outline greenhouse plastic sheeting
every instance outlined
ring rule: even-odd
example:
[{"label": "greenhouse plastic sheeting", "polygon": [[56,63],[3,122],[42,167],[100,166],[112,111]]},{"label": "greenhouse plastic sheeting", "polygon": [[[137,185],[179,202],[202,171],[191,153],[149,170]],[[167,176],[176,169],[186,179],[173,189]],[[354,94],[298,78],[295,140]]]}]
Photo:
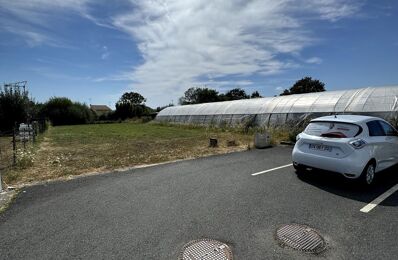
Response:
[{"label": "greenhouse plastic sheeting", "polygon": [[275,125],[283,124],[289,121],[299,121],[309,117],[311,118],[324,115],[335,114],[362,114],[378,116],[388,118],[397,116],[398,106],[398,86],[390,86],[388,87],[374,87],[337,91],[331,91],[292,95],[241,100],[209,103],[169,107],[159,112],[156,118],[157,121],[171,122],[193,124],[223,124],[230,125],[239,124],[247,122],[258,125],[270,124]]}]

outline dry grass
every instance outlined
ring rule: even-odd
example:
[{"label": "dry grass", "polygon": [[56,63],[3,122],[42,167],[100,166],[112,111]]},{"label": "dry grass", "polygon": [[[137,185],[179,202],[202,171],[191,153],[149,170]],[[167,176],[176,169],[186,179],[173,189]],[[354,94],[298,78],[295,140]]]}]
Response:
[{"label": "dry grass", "polygon": [[[7,184],[12,185],[36,181],[48,180],[71,175],[79,175],[85,173],[108,170],[139,165],[156,163],[180,159],[192,158],[247,149],[248,145],[252,146],[252,135],[242,133],[236,130],[197,127],[189,126],[175,126],[150,123],[131,123],[100,124],[52,127],[39,138],[38,146],[32,148],[25,164],[6,171],[3,179]],[[218,138],[219,148],[208,148],[210,137]],[[227,146],[227,142],[235,139],[237,146]]]},{"label": "dry grass", "polygon": [[0,137],[0,170],[3,169],[4,169],[12,165],[13,155],[12,141],[12,137],[6,137]]}]

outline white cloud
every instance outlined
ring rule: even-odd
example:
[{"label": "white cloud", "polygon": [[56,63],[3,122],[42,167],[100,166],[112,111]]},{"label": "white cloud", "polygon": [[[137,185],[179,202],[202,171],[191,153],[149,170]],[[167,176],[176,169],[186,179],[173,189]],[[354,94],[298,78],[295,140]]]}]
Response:
[{"label": "white cloud", "polygon": [[110,54],[109,50],[108,52],[108,48],[107,46],[103,46],[102,49],[101,59],[104,60],[108,58]]},{"label": "white cloud", "polygon": [[14,23],[14,26],[3,26],[3,28],[2,29],[8,32],[12,33],[21,37],[29,47],[34,47],[39,46],[44,44],[52,47],[67,48],[72,48],[72,47],[68,45],[49,35],[40,32],[29,27],[23,26],[22,25],[18,23]]},{"label": "white cloud", "polygon": [[31,0],[27,1],[23,0],[0,0],[0,5],[2,6],[3,12],[5,12],[12,15],[14,19],[17,18],[17,20],[23,21],[31,25],[36,25],[48,28],[52,26],[52,24],[48,22],[51,17],[56,16],[58,12],[62,12],[71,11],[81,14],[85,13],[87,8],[86,9],[89,0]]},{"label": "white cloud", "polygon": [[54,33],[50,33],[54,20],[59,20],[63,18],[62,12],[73,12],[79,15],[84,15],[87,11],[87,5],[90,0],[31,0],[27,1],[21,0],[0,0],[0,30],[6,31],[23,37],[28,46],[33,47],[41,45],[46,45],[54,47],[70,47],[58,40]]},{"label": "white cloud", "polygon": [[101,59],[104,60],[108,58],[109,56],[109,52],[106,52],[101,55]]},{"label": "white cloud", "polygon": [[67,74],[67,73],[56,71],[55,71],[50,67],[37,66],[33,67],[27,67],[26,69],[36,73],[42,76],[50,79],[69,80],[75,81],[92,80],[90,77],[81,77]]},{"label": "white cloud", "polygon": [[304,9],[309,8],[309,10],[313,10],[319,14],[321,19],[329,20],[333,22],[343,18],[351,16],[358,12],[363,5],[364,1],[352,0],[304,0],[302,7]]},{"label": "white cloud", "polygon": [[[233,82],[243,86],[251,86],[250,76],[255,75],[264,76],[276,74],[286,70],[299,67],[303,63],[321,64],[322,60],[316,56],[306,60],[298,59],[302,50],[311,45],[316,44],[317,40],[307,24],[315,20],[324,20],[332,23],[344,18],[354,16],[359,10],[363,0],[243,0],[215,0],[211,1],[195,0],[124,0],[134,7],[130,10],[126,8],[111,13],[110,17],[99,17],[90,12],[90,7],[100,3],[95,0],[32,0],[28,1],[18,0],[0,0],[1,7],[24,23],[15,31],[31,40],[31,46],[48,43],[51,36],[43,33],[43,29],[51,26],[51,19],[55,19],[60,12],[72,12],[80,15],[99,25],[124,31],[134,40],[143,58],[143,63],[122,74],[96,79],[97,81],[114,80],[131,80],[133,89],[141,92],[155,103],[180,96],[186,88],[191,86],[208,84],[215,87],[221,87]],[[109,54],[106,45],[100,58],[106,59]],[[1,24],[8,24],[7,19],[0,18]],[[108,3],[101,2],[102,8]]]},{"label": "white cloud", "polygon": [[15,34],[17,34],[21,36],[25,39],[26,44],[31,47],[34,47],[40,45],[44,42],[50,43],[48,42],[53,42],[53,40],[46,36],[46,35],[38,33],[39,32],[20,30],[15,29],[17,28],[10,28],[9,30],[11,33],[11,31]]},{"label": "white cloud", "polygon": [[320,58],[318,57],[312,57],[308,59],[304,62],[311,64],[320,64],[324,61]]},{"label": "white cloud", "polygon": [[[23,14],[27,14],[28,16],[22,18],[26,19],[30,19],[35,18],[42,16],[51,15],[51,13],[47,13],[42,11],[50,10],[55,11],[61,9],[66,9],[78,11],[86,10],[87,3],[91,0],[28,0],[30,1],[22,0],[15,0],[11,1],[7,0],[0,0],[0,3],[3,8],[21,17]],[[36,15],[31,16],[35,13]]]},{"label": "white cloud", "polygon": [[[136,6],[133,12],[120,15],[114,18],[113,25],[131,35],[138,43],[138,47],[144,59],[144,63],[133,69],[132,76],[135,80],[133,88],[160,100],[164,95],[173,96],[179,95],[188,87],[197,82],[207,82],[212,79],[213,85],[217,86],[217,78],[234,77],[246,77],[252,75],[271,75],[300,65],[292,59],[280,58],[280,56],[294,56],[315,41],[311,33],[306,27],[307,17],[334,22],[342,18],[352,15],[358,11],[359,5],[338,0],[312,0],[292,1],[288,0],[218,1],[206,1],[186,0],[174,1],[139,0],[133,1]],[[306,61],[310,63],[319,64],[322,59],[314,57]]]},{"label": "white cloud", "polygon": [[120,72],[120,73],[112,75],[104,76],[105,77],[94,78],[93,81],[96,82],[114,81],[130,81],[130,82],[134,80],[131,73],[129,72]]}]

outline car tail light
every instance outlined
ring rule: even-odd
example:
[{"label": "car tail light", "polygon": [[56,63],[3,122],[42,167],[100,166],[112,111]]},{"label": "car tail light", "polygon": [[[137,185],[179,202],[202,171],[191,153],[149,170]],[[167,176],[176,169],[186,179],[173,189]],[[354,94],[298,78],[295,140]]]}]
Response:
[{"label": "car tail light", "polygon": [[364,147],[367,143],[362,139],[356,139],[354,140],[349,142],[350,145],[356,149],[360,149]]}]

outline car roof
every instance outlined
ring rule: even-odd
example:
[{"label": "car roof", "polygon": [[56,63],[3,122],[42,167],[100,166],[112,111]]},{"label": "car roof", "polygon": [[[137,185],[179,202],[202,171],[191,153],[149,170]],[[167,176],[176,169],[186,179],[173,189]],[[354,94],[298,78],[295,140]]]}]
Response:
[{"label": "car roof", "polygon": [[368,116],[358,115],[333,115],[329,116],[325,116],[321,117],[311,120],[311,122],[320,121],[330,121],[337,122],[356,123],[360,123],[367,122],[373,120],[382,120],[381,118]]}]

